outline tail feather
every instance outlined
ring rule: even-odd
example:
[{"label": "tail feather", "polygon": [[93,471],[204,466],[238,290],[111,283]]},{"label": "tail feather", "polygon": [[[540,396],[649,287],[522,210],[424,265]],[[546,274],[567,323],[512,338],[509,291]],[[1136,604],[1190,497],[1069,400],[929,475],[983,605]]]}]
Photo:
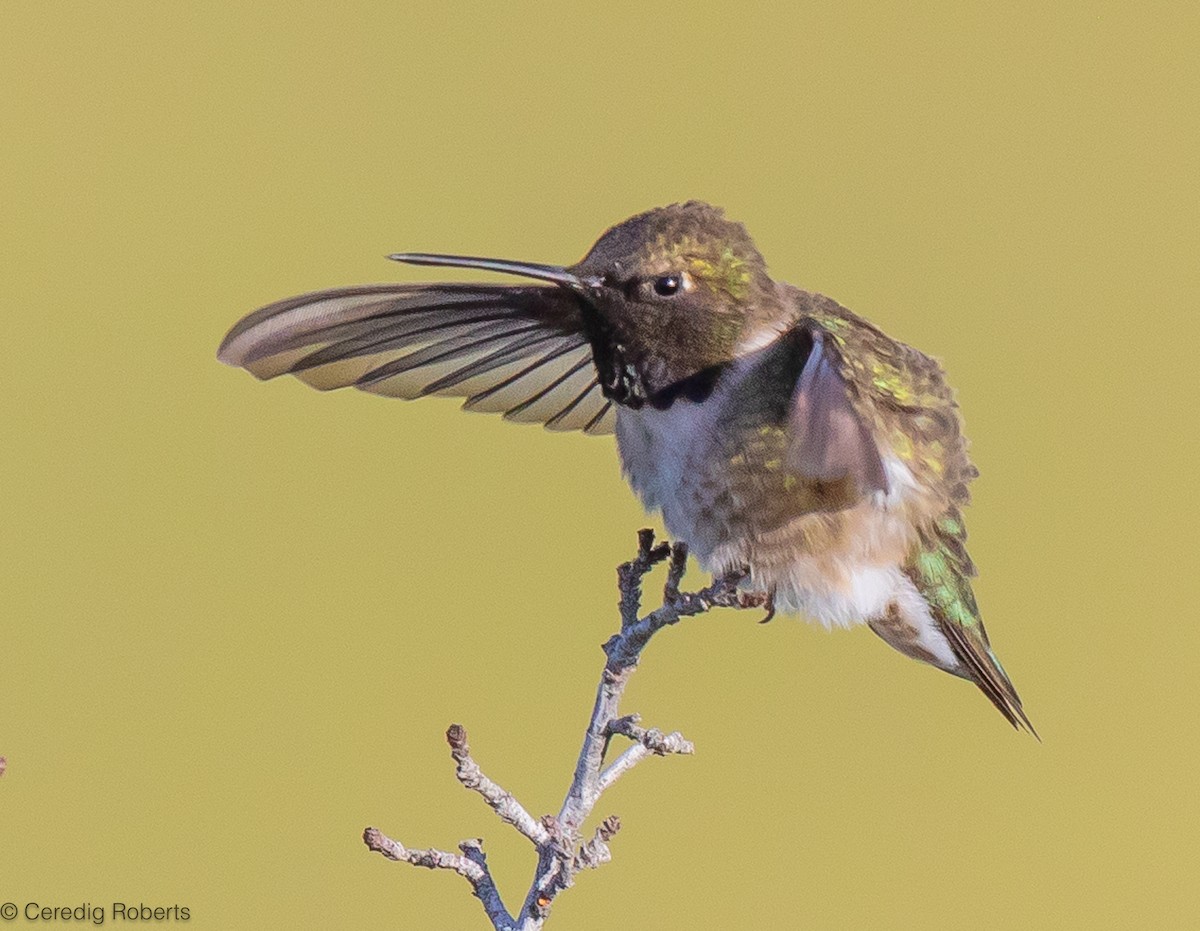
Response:
[{"label": "tail feather", "polygon": [[[965,627],[939,620],[939,627],[972,680],[1015,729],[1023,727],[1040,741],[1040,737],[1025,712],[1020,698],[1003,668],[986,642],[986,633],[977,639]],[[978,627],[982,633],[982,622]]]},{"label": "tail feather", "polygon": [[974,568],[965,549],[965,529],[956,512],[951,511],[935,526],[927,539],[914,552],[905,570],[928,607],[930,615],[958,663],[959,669],[951,669],[972,680],[1003,715],[1017,729],[1024,728],[1040,740],[1022,705],[1021,699],[991,648],[970,583]]}]

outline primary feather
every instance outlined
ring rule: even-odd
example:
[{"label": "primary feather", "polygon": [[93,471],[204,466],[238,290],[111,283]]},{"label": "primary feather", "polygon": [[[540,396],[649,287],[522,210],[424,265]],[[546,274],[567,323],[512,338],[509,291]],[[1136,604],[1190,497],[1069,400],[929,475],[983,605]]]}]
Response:
[{"label": "primary feather", "polygon": [[223,362],[244,367],[261,379],[290,374],[323,391],[350,386],[372,393],[410,399],[436,394],[464,397],[466,410],[499,412],[512,421],[544,423],[550,429],[611,433],[615,416],[598,383],[578,303],[555,286],[449,285],[377,285],[319,291],[271,304],[247,316],[230,331],[217,354]]}]

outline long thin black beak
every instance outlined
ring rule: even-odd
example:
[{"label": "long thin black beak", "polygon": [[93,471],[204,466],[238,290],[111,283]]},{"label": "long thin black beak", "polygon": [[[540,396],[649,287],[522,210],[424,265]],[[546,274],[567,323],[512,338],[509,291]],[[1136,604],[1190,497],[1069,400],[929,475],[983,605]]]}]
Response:
[{"label": "long thin black beak", "polygon": [[560,266],[467,256],[421,253],[398,253],[387,256],[392,260],[414,265],[458,267],[492,271],[516,275],[553,282],[577,290],[583,290],[597,283],[583,279]]}]

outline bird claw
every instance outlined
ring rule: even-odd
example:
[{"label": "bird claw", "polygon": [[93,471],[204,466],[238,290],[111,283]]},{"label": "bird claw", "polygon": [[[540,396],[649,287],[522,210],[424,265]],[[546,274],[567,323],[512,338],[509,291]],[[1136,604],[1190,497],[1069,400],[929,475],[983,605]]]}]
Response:
[{"label": "bird claw", "polygon": [[758,623],[763,624],[770,622],[776,616],[775,597],[774,591],[760,592],[748,592],[740,591],[737,596],[738,600],[738,607],[743,609],[748,608],[761,607],[765,609],[766,614]]}]

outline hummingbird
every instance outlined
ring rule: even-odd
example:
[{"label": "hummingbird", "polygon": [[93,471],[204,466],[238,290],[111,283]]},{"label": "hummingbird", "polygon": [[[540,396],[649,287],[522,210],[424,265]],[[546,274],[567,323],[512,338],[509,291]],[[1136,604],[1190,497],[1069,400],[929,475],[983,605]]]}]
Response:
[{"label": "hummingbird", "polygon": [[250,313],[228,331],[217,358],[266,380],[287,373],[322,391],[344,387],[407,400],[433,395],[463,396],[465,410],[501,413],[509,421],[542,424],[551,430],[615,435],[623,473],[647,510],[660,512],[668,532],[687,543],[703,569],[721,577],[736,577],[774,611],[804,616],[831,629],[864,624],[898,652],[975,683],[1014,728],[1035,732],[988,639],[970,583],[977,570],[968,554],[962,513],[976,469],[969,459],[957,402],[938,361],[899,341],[826,296],[774,280],[746,228],[706,202],[690,201],[643,212],[606,230],[580,262],[567,266],[416,252],[388,256],[408,264],[476,269],[522,276],[530,283],[375,284],[324,290],[282,300]]}]

